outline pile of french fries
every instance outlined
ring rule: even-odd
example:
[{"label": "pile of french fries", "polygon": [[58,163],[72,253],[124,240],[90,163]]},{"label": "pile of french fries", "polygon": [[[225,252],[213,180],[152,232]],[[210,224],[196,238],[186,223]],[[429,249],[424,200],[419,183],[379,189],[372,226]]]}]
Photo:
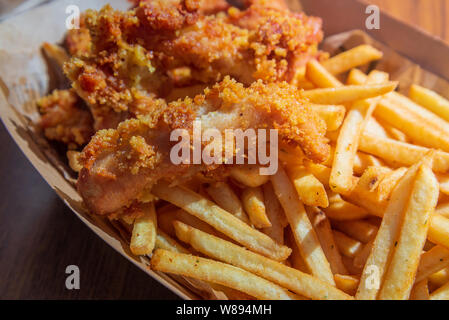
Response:
[{"label": "pile of french fries", "polygon": [[322,63],[312,61],[299,71],[294,81],[327,125],[333,154],[326,163],[316,164],[307,159],[300,150],[285,146],[279,146],[279,169],[274,176],[261,176],[257,166],[245,165],[233,168],[228,181],[195,180],[184,186],[172,186],[164,182],[156,184],[151,194],[162,201],[149,203],[144,217],[120,222],[130,231],[130,248],[135,255],[151,255],[152,270],[193,278],[232,299],[401,299],[430,300],[449,299],[449,108],[449,101],[430,90],[413,84],[408,98],[394,91],[398,83],[390,82],[388,73],[375,70],[366,75],[356,68],[382,58],[382,53],[367,44],[340,54]]}]

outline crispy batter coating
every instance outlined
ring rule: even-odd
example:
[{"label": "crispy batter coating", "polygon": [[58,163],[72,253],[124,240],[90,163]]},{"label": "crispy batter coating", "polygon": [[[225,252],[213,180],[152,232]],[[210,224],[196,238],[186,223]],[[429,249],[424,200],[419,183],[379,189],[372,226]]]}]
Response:
[{"label": "crispy batter coating", "polygon": [[[78,189],[88,207],[93,213],[115,215],[135,201],[160,179],[167,178],[177,183],[190,178],[200,172],[209,172],[223,167],[216,164],[207,165],[173,164],[170,158],[170,150],[178,141],[170,141],[170,134],[175,129],[184,128],[192,135],[193,122],[197,120],[201,122],[201,130],[216,129],[223,134],[226,129],[277,129],[280,141],[295,146],[300,146],[310,158],[321,161],[328,157],[329,147],[324,136],[326,130],[324,122],[315,115],[308,107],[308,103],[301,98],[301,93],[292,86],[284,82],[268,84],[258,81],[247,88],[233,80],[225,77],[225,80],[206,90],[203,95],[176,101],[159,107],[156,112],[122,122],[117,129],[102,130],[96,133],[81,155],[82,168],[78,182]],[[222,158],[222,163],[229,163],[229,158]],[[209,143],[203,142],[202,149]]]},{"label": "crispy batter coating", "polygon": [[[226,14],[222,10],[227,7],[220,2],[191,0],[144,0],[138,2],[134,8],[125,12],[117,11],[108,6],[99,11],[89,11],[85,13],[85,23],[92,41],[91,49],[87,54],[73,58],[66,66],[65,70],[76,91],[88,104],[95,120],[95,129],[114,128],[124,119],[144,113],[141,104],[136,112],[137,97],[144,97],[148,100],[175,96],[179,88],[214,84],[229,75],[248,86],[259,78],[267,82],[290,81],[297,66],[302,65],[309,59],[317,55],[317,43],[322,40],[321,20],[289,12],[279,1],[273,2],[262,0],[248,2],[245,10],[230,8]],[[215,15],[207,15],[217,11],[222,13]]]},{"label": "crispy batter coating", "polygon": [[44,131],[45,136],[50,140],[54,140],[62,142],[66,144],[73,144],[77,146],[81,146],[86,144],[94,133],[92,125],[93,121],[90,112],[84,107],[82,102],[73,90],[55,90],[48,96],[41,98],[38,102],[41,114],[40,126]]},{"label": "crispy batter coating", "polygon": [[40,126],[44,131],[45,136],[50,140],[54,140],[62,142],[66,144],[73,144],[80,146],[86,144],[94,133],[92,125],[93,120],[91,114],[86,108],[82,106],[82,102],[73,90],[55,90],[48,96],[41,98],[38,102],[41,114]]},{"label": "crispy batter coating", "polygon": [[90,51],[91,47],[91,39],[89,30],[85,27],[85,18],[83,14],[80,17],[80,29],[72,29],[68,31],[64,43],[66,48],[68,52],[71,56],[78,56],[86,54]]}]

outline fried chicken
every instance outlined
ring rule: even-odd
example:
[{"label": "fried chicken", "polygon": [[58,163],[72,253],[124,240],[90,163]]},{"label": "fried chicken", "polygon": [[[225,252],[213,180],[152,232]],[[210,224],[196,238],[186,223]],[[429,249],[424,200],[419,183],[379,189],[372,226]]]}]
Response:
[{"label": "fried chicken", "polygon": [[[125,12],[116,11],[107,6],[99,11],[89,11],[85,13],[85,24],[92,40],[91,49],[87,54],[73,58],[66,66],[65,70],[76,91],[89,105],[95,121],[95,129],[115,128],[121,120],[146,113],[145,108],[152,105],[151,99],[178,97],[173,91],[187,92],[193,97],[197,90],[178,90],[185,88],[199,88],[216,83],[229,75],[247,86],[259,79],[269,82],[290,81],[295,68],[318,54],[317,45],[322,38],[320,20],[293,13],[279,4],[273,5],[268,1],[261,0],[248,2],[249,7],[242,11],[231,7],[226,15],[222,10],[227,7],[220,2],[191,0],[146,0],[138,2],[135,8]],[[138,102],[144,96],[146,104]],[[222,12],[216,15],[207,15],[214,12]]]},{"label": "fried chicken", "polygon": [[92,124],[93,122],[92,116],[83,103],[72,89],[68,90],[55,90],[48,96],[44,97],[37,102],[41,113],[40,125],[43,130],[46,137],[50,140],[56,140],[72,146],[81,146],[86,144],[94,133]]},{"label": "fried chicken", "polygon": [[[176,129],[186,129],[192,136],[192,128],[194,121],[200,121],[202,133],[211,128],[217,129],[222,133],[227,129],[277,129],[280,142],[301,147],[309,158],[319,161],[327,160],[329,149],[325,135],[326,128],[324,122],[310,110],[306,101],[302,99],[301,94],[296,88],[284,82],[280,83],[265,84],[259,80],[246,89],[244,85],[228,78],[192,99],[188,98],[153,108],[150,114],[122,122],[116,129],[98,131],[83,151],[81,157],[83,168],[80,173],[77,187],[90,211],[97,214],[116,215],[146,194],[157,181],[164,178],[178,184],[200,172],[210,173],[226,166],[217,164],[188,164],[174,165],[170,158],[170,150],[177,142],[170,141],[170,133]],[[221,163],[230,163],[230,159],[224,158]]]}]

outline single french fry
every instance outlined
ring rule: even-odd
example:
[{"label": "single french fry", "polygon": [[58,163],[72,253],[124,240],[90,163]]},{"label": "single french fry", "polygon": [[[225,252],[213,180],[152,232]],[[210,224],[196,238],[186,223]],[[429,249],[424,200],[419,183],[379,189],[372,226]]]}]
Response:
[{"label": "single french fry", "polygon": [[360,242],[356,240],[349,237],[343,233],[335,230],[333,231],[335,241],[340,252],[345,256],[350,258],[354,258],[362,249],[364,245]]},{"label": "single french fry", "polygon": [[354,260],[353,262],[355,267],[358,268],[364,268],[364,267],[369,256],[373,247],[374,241],[374,239],[364,245],[362,250],[358,252],[354,258]]},{"label": "single french fry", "polygon": [[205,189],[206,191],[211,198],[221,207],[225,210],[231,213],[244,222],[249,223],[248,217],[244,211],[242,204],[239,198],[228,184],[224,182],[215,182]]},{"label": "single french fry", "polygon": [[288,300],[299,298],[286,290],[273,283],[244,270],[219,262],[191,255],[173,252],[161,249],[157,249],[154,253],[151,260],[151,267],[153,270],[191,277],[200,280],[214,283],[226,286],[243,292],[259,299]]},{"label": "single french fry", "polygon": [[337,288],[350,295],[350,296],[354,296],[357,289],[359,283],[359,279],[357,277],[344,274],[335,274],[334,277],[336,284]]},{"label": "single french fry", "polygon": [[431,249],[421,255],[421,257],[417,273],[415,282],[419,282],[423,280],[427,279],[427,277],[434,273],[439,271],[449,266],[449,249],[439,245],[436,245]]},{"label": "single french fry", "polygon": [[246,188],[242,193],[242,202],[246,212],[248,213],[251,223],[257,228],[264,228],[271,227],[272,225],[266,213],[266,211],[263,194],[261,187],[257,187],[255,188]]},{"label": "single french fry", "polygon": [[342,199],[341,195],[336,193],[330,192],[329,196],[329,201],[330,203],[328,208],[324,209],[324,211],[329,218],[336,221],[346,221],[351,220],[362,219],[368,216],[369,214],[367,210],[350,203]]},{"label": "single french fry", "polygon": [[449,121],[449,100],[446,99],[429,89],[422,87],[418,85],[413,84],[410,89],[409,96],[413,101],[422,106],[446,120]]},{"label": "single french fry", "polygon": [[270,177],[275,192],[283,208],[299,249],[303,258],[307,264],[313,275],[322,280],[334,285],[333,276],[328,262],[315,232],[313,228],[302,203],[300,202],[299,197],[295,190],[293,185],[282,167],[279,167],[277,173]]},{"label": "single french fry", "polygon": [[372,61],[379,60],[381,59],[383,55],[382,52],[369,45],[361,45],[356,47],[339,54],[327,60],[322,63],[325,68],[332,74],[336,75],[350,70],[356,67],[364,65]]},{"label": "single french fry", "polygon": [[248,187],[258,187],[264,184],[269,180],[269,176],[265,175],[261,175],[259,171],[260,166],[256,165],[239,165],[231,168],[230,175],[231,177],[241,184]]},{"label": "single french fry", "polygon": [[319,209],[315,207],[306,207],[306,211],[315,231],[328,261],[329,261],[331,269],[334,275],[337,274],[348,274],[347,270],[343,263],[342,258],[335,242],[330,222],[324,213]]},{"label": "single french fry", "polygon": [[306,70],[306,76],[308,80],[315,84],[316,87],[321,88],[329,88],[340,87],[344,85],[331,74],[316,60],[311,60],[307,63]]},{"label": "single french fry", "polygon": [[449,300],[449,282],[443,286],[435,291],[430,295],[430,300]]},{"label": "single french fry", "polygon": [[310,107],[313,110],[324,120],[327,126],[327,131],[334,131],[340,128],[343,122],[346,112],[346,108],[341,105],[325,105],[311,104]]},{"label": "single french fry", "polygon": [[[363,151],[381,158],[389,162],[405,166],[410,166],[419,161],[425,154],[429,152],[427,148],[406,143],[401,142],[391,139],[387,139],[365,133],[361,136],[359,148]],[[445,172],[449,171],[449,153],[441,151],[436,151],[433,169],[437,172]]]},{"label": "single french fry", "polygon": [[297,167],[289,169],[289,176],[294,185],[297,192],[301,200],[305,205],[325,208],[328,207],[329,203],[324,185],[312,174],[304,167]]},{"label": "single french fry", "polygon": [[[388,268],[389,258],[392,253],[400,231],[402,218],[402,214],[407,203],[411,193],[416,174],[421,164],[422,163],[418,163],[411,167],[397,185],[392,194],[389,202],[383,215],[383,219],[374,242],[373,247],[364,267],[360,281],[359,287],[356,294],[356,299],[361,300],[375,300],[380,289],[380,285],[383,281]],[[370,281],[374,275],[376,281]]]},{"label": "single french fry", "polygon": [[284,261],[292,251],[285,246],[278,244],[266,235],[254,229],[236,217],[194,192],[183,187],[170,187],[168,182],[162,181],[151,189],[154,195],[181,208],[212,226],[217,230],[234,240],[250,249],[267,256],[275,260]]},{"label": "single french fry", "polygon": [[279,244],[284,244],[284,228],[289,224],[286,218],[282,208],[275,194],[271,183],[267,183],[262,186],[263,190],[266,212],[267,216],[272,225],[272,226],[267,228],[263,228],[261,231],[269,236]]},{"label": "single french fry", "polygon": [[303,97],[309,100],[311,103],[322,104],[338,105],[360,100],[372,98],[384,95],[396,89],[397,84],[395,81],[382,84],[363,85],[353,86],[346,86],[335,88],[324,88],[309,90],[303,92]]},{"label": "single french fry", "polygon": [[314,299],[351,299],[350,297],[334,287],[323,281],[277,262],[264,257],[258,254],[250,252],[244,248],[205,233],[181,223],[175,223],[175,227],[179,238],[183,241],[189,243],[195,250],[214,258],[246,270],[289,289],[297,294]]},{"label": "single french fry", "polygon": [[155,209],[153,201],[151,203],[144,205],[143,210],[143,216],[135,219],[130,243],[130,249],[133,254],[138,255],[144,255],[151,254],[155,246],[157,230],[157,218]]},{"label": "single french fry", "polygon": [[411,292],[410,296],[410,300],[429,300],[430,298],[428,284],[427,278],[423,280],[415,283]]},{"label": "single french fry", "polygon": [[332,226],[333,226],[338,230],[344,233],[354,239],[359,241],[363,243],[368,243],[376,236],[378,228],[375,226],[363,220],[354,220],[352,221],[336,221],[332,222]]},{"label": "single french fry", "polygon": [[437,204],[438,198],[438,183],[429,164],[423,164],[418,170],[411,194],[409,202],[404,214],[402,226],[388,270],[386,274],[382,289],[379,294],[380,300],[405,300],[409,298],[412,289],[419,263],[420,258],[426,239],[427,233],[429,226],[429,219]]},{"label": "single french fry", "polygon": [[437,214],[433,214],[430,219],[430,225],[428,235],[428,239],[432,242],[443,246],[449,249],[449,219]]}]

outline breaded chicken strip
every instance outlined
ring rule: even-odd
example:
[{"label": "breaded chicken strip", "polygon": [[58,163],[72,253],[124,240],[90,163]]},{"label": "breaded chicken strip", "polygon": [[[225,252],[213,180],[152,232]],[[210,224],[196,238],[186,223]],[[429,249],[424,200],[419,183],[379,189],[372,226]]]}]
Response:
[{"label": "breaded chicken strip", "polygon": [[[170,141],[170,135],[173,130],[181,128],[186,129],[192,134],[194,120],[200,121],[202,132],[212,128],[217,129],[222,133],[227,129],[277,129],[279,141],[295,146],[300,146],[311,159],[318,161],[325,161],[329,154],[329,147],[324,136],[326,129],[324,122],[309,109],[308,104],[294,87],[286,83],[264,84],[259,80],[247,88],[233,80],[227,78],[193,99],[188,98],[155,108],[153,113],[121,123],[116,129],[98,131],[83,151],[81,158],[83,166],[78,179],[78,189],[90,211],[97,214],[116,214],[137,200],[159,180],[165,178],[177,183],[189,178],[199,172],[208,172],[224,167],[216,164],[209,165],[173,164],[170,158],[170,150],[177,142]],[[222,163],[229,163],[229,159],[223,159]],[[209,142],[203,143],[202,148]]]},{"label": "breaded chicken strip", "polygon": [[[255,2],[243,11],[233,8],[229,9],[229,14],[205,15],[199,0],[144,0],[133,9],[125,12],[116,11],[107,6],[98,12],[89,10],[85,15],[85,22],[92,39],[92,50],[86,55],[72,59],[66,66],[66,72],[76,91],[88,104],[95,120],[95,129],[114,128],[122,120],[142,113],[148,104],[137,104],[140,96],[147,100],[179,96],[176,92],[185,87],[196,88],[214,83],[229,75],[247,86],[259,79],[269,82],[290,80],[296,66],[317,55],[317,43],[321,41],[320,20],[292,13],[280,6],[269,5],[269,1]],[[193,94],[195,90],[183,90]]]}]

